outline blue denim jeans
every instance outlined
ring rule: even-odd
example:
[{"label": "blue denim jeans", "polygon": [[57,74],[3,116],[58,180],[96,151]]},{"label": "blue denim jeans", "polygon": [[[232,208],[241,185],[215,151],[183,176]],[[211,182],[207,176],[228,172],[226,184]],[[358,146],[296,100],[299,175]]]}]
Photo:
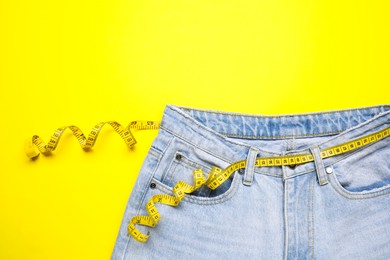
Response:
[{"label": "blue denim jeans", "polygon": [[[272,116],[249,115],[196,109],[167,105],[158,135],[154,141],[145,160],[127,205],[112,256],[114,260],[135,259],[354,259],[390,259],[390,137],[352,151],[323,159],[317,155],[320,150],[359,138],[390,126],[390,106],[380,106],[318,113]],[[193,184],[193,169],[202,169],[206,175],[213,166],[224,168],[239,160],[247,160],[246,168],[236,172],[217,189],[211,190],[206,185],[188,196],[176,207],[156,204],[162,219],[155,228],[139,227],[142,232],[150,231],[150,239],[145,243],[140,243],[128,235],[127,227],[133,216],[147,214],[145,205],[154,194],[172,194],[172,188],[179,180]],[[259,157],[291,155],[291,154],[312,153],[316,161],[294,166],[255,167],[253,162]]]}]

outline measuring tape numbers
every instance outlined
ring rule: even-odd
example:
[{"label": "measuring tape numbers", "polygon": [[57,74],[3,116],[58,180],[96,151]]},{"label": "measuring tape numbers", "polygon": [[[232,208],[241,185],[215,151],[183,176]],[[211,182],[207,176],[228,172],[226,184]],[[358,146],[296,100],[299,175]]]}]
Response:
[{"label": "measuring tape numbers", "polygon": [[67,128],[69,129],[77,139],[81,147],[86,150],[91,149],[94,145],[104,125],[110,125],[120,136],[123,139],[127,146],[131,147],[136,144],[136,140],[132,134],[131,129],[136,130],[146,130],[159,129],[160,125],[160,121],[133,121],[129,123],[127,127],[123,127],[122,125],[115,121],[109,121],[105,122],[101,122],[95,125],[87,136],[83,133],[79,127],[73,125],[60,127],[56,129],[46,144],[43,139],[37,135],[35,135],[30,139],[25,140],[25,153],[30,159],[34,159],[38,157],[40,153],[44,154],[48,154],[55,150],[61,137]]},{"label": "measuring tape numbers", "polygon": [[[162,204],[176,207],[184,198],[186,194],[190,194],[204,185],[213,190],[217,188],[228,179],[235,171],[246,168],[246,160],[242,160],[234,163],[223,169],[216,167],[212,167],[207,179],[200,168],[193,171],[194,186],[181,181],[177,182],[172,189],[173,195],[161,194],[156,194],[150,199],[146,205],[147,216],[136,216],[131,219],[128,226],[128,234],[138,241],[146,243],[151,233],[143,234],[136,226],[138,225],[154,227],[158,224],[161,218],[160,214],[155,204]],[[40,153],[47,154],[55,150],[61,137],[67,128],[70,130],[76,138],[83,149],[87,150],[93,147],[104,125],[110,125],[120,136],[129,147],[131,147],[136,144],[136,140],[130,130],[148,130],[159,129],[160,125],[160,121],[131,121],[126,128],[115,121],[109,121],[96,124],[87,136],[83,133],[79,127],[73,125],[60,127],[54,131],[47,144],[42,138],[37,135],[25,141],[25,152],[28,157],[32,159],[37,158]],[[352,151],[376,142],[390,136],[390,127],[357,139],[321,150],[320,155],[322,159]],[[283,156],[264,157],[257,158],[255,162],[255,167],[287,166],[302,164],[314,161],[313,155],[309,153]]]},{"label": "measuring tape numbers", "polygon": [[161,217],[156,207],[155,203],[166,204],[164,205],[175,206],[179,205],[180,201],[185,197],[185,194],[189,194],[193,192],[199,188],[208,181],[207,180],[204,175],[201,169],[197,169],[193,171],[194,183],[196,185],[192,186],[180,180],[173,188],[173,196],[164,194],[158,194],[153,196],[146,205],[148,216],[136,216],[132,218],[128,226],[128,233],[135,239],[140,242],[146,242],[150,236],[149,231],[146,235],[138,230],[135,225],[142,225],[151,227],[155,227],[160,220]]},{"label": "measuring tape numbers", "polygon": [[[205,185],[213,190],[220,186],[224,182],[237,170],[246,168],[246,160],[242,160],[234,163],[223,169],[216,167],[212,167],[207,180],[200,168],[193,171],[194,183],[194,187],[184,182],[180,181],[176,183],[172,190],[174,195],[158,194],[153,196],[147,203],[146,208],[148,216],[136,216],[131,219],[128,226],[128,234],[138,241],[146,243],[151,233],[143,234],[135,225],[141,225],[151,227],[155,227],[160,220],[161,216],[156,207],[156,203],[172,206],[178,206],[180,202],[186,195],[191,193],[198,189],[203,185]],[[320,155],[322,159],[334,156],[340,154],[352,151],[376,142],[390,136],[390,127],[382,130],[366,136],[344,143],[321,150]],[[256,167],[285,166],[302,164],[314,161],[313,155],[309,153],[303,154],[257,158],[255,164]]]}]

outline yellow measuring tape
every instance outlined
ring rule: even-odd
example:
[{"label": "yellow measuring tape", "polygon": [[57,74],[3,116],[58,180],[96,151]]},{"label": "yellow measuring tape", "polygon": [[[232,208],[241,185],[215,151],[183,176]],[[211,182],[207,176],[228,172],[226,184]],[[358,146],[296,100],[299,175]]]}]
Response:
[{"label": "yellow measuring tape", "polygon": [[[136,240],[140,242],[146,242],[150,236],[149,231],[146,235],[136,228],[136,225],[141,225],[151,227],[155,227],[161,218],[156,206],[155,203],[165,204],[171,206],[177,206],[186,194],[192,193],[203,185],[205,185],[213,190],[220,186],[225,181],[236,171],[240,169],[245,169],[246,165],[246,160],[242,160],[234,163],[222,170],[222,169],[215,167],[212,168],[207,179],[205,177],[201,169],[194,170],[194,187],[184,182],[180,181],[173,187],[173,196],[164,194],[159,194],[152,196],[146,206],[148,216],[136,216],[131,219],[128,226],[128,233]],[[388,128],[360,138],[352,140],[348,142],[321,150],[320,154],[322,159],[326,158],[358,149],[383,139],[390,135],[390,126]],[[314,158],[311,154],[308,153],[304,154],[292,155],[286,156],[264,157],[256,159],[255,165],[258,167],[283,166],[302,164],[314,161]]]},{"label": "yellow measuring tape", "polygon": [[100,132],[104,125],[110,125],[121,137],[130,148],[135,144],[136,144],[136,140],[133,135],[130,129],[137,130],[145,130],[158,129],[160,126],[160,122],[156,121],[134,121],[130,122],[128,126],[124,127],[115,121],[109,121],[107,122],[101,122],[95,125],[87,136],[83,133],[79,127],[73,125],[61,127],[55,130],[55,131],[50,138],[49,142],[45,143],[38,135],[34,135],[32,138],[25,141],[25,152],[28,157],[32,159],[37,157],[40,153],[44,154],[48,154],[55,150],[61,137],[67,128],[69,129],[77,139],[83,149],[87,150],[93,147]]},{"label": "yellow measuring tape", "polygon": [[[190,194],[204,185],[213,190],[220,186],[226,180],[236,171],[240,169],[245,169],[246,165],[246,160],[241,160],[230,165],[223,170],[217,167],[212,167],[207,180],[201,169],[193,170],[194,184],[193,186],[181,181],[178,182],[173,188],[173,196],[164,194],[159,194],[152,196],[146,206],[148,216],[136,216],[131,219],[128,228],[128,233],[135,239],[140,242],[146,242],[151,235],[140,232],[135,225],[141,225],[151,227],[155,227],[161,218],[156,206],[156,203],[172,206],[177,206],[186,194]],[[100,122],[93,127],[88,136],[85,136],[83,132],[75,125],[61,127],[55,130],[48,143],[45,143],[39,136],[35,135],[30,139],[26,140],[25,145],[25,153],[30,158],[36,158],[40,153],[47,154],[55,150],[62,135],[66,129],[70,129],[73,134],[77,139],[83,149],[89,149],[93,147],[100,132],[104,125],[110,125],[121,137],[130,148],[137,143],[131,131],[132,130],[145,130],[158,129],[161,123],[157,121],[133,121],[125,128],[116,121]],[[321,158],[326,158],[358,149],[359,148],[373,143],[383,139],[390,135],[390,127],[374,133],[336,146],[330,147],[320,151]],[[256,158],[255,167],[284,166],[302,164],[314,161],[312,154],[307,153],[294,155]]]}]

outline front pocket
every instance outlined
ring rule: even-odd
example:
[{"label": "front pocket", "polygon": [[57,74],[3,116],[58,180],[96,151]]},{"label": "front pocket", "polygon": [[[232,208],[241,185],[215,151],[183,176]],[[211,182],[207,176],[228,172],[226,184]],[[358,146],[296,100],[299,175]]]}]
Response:
[{"label": "front pocket", "polygon": [[330,175],[332,186],[340,193],[345,196],[353,198],[366,198],[378,196],[390,193],[390,160],[389,138],[386,139],[363,149],[359,150],[337,162],[332,165],[333,172]]},{"label": "front pocket", "polygon": [[[158,188],[165,193],[170,194],[172,193],[172,189],[180,180],[190,185],[194,185],[194,176],[193,171],[197,169],[201,169],[206,179],[208,178],[211,168],[215,166],[223,169],[230,164],[225,161],[223,161],[206,152],[191,146],[187,145],[168,153],[170,155],[163,158],[168,162],[169,166],[165,168],[163,173],[161,175],[161,179],[155,178],[153,180],[157,185]],[[214,190],[211,189],[205,185],[203,185],[198,189],[190,194],[186,195],[185,200],[197,203],[219,203],[226,199],[233,189],[233,181],[238,174],[233,174],[227,180]]]},{"label": "front pocket", "polygon": [[[180,181],[184,182],[191,185],[194,185],[194,178],[193,171],[197,169],[201,169],[206,179],[208,178],[211,168],[217,165],[212,165],[207,162],[202,160],[199,156],[199,152],[197,152],[197,156],[191,154],[187,154],[182,151],[177,151],[173,156],[172,161],[163,178],[161,182],[168,187],[172,187]],[[215,197],[220,195],[226,192],[230,187],[232,183],[233,179],[233,175],[220,185],[217,189],[213,190],[208,187],[204,185],[197,190],[190,194],[193,196],[204,197]]]},{"label": "front pocket", "polygon": [[[177,182],[182,181],[190,185],[194,185],[194,178],[193,171],[197,169],[202,169],[206,179],[212,167],[204,163],[198,162],[188,157],[182,152],[178,151],[173,156],[171,164],[163,178],[161,182],[169,187],[173,187]],[[207,186],[203,185],[203,186],[191,194],[195,196],[208,197],[211,191]]]},{"label": "front pocket", "polygon": [[[195,193],[188,194],[184,197],[183,201],[195,204],[202,205],[214,205],[222,203],[230,199],[235,195],[238,190],[239,186],[242,181],[241,175],[237,172],[234,172],[228,180],[224,182],[225,186],[221,187],[222,185],[215,190],[209,193],[209,196],[203,196],[194,192]],[[152,181],[156,184],[155,188],[165,194],[173,196],[172,187],[168,186],[163,183],[155,179]],[[201,186],[204,187],[206,186]]]}]

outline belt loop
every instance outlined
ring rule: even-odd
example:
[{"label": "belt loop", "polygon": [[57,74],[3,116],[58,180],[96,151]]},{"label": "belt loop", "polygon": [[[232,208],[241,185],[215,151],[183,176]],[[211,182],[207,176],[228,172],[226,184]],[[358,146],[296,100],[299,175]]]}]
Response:
[{"label": "belt loop", "polygon": [[253,182],[255,166],[256,159],[259,152],[260,151],[256,148],[251,147],[248,153],[247,159],[246,162],[245,174],[244,177],[243,184],[247,186],[251,186]]},{"label": "belt loop", "polygon": [[323,162],[323,161],[320,155],[320,151],[318,146],[314,146],[310,148],[310,149],[314,158],[314,160],[316,168],[316,172],[319,183],[321,186],[324,185],[328,184],[328,181],[327,176]]}]

